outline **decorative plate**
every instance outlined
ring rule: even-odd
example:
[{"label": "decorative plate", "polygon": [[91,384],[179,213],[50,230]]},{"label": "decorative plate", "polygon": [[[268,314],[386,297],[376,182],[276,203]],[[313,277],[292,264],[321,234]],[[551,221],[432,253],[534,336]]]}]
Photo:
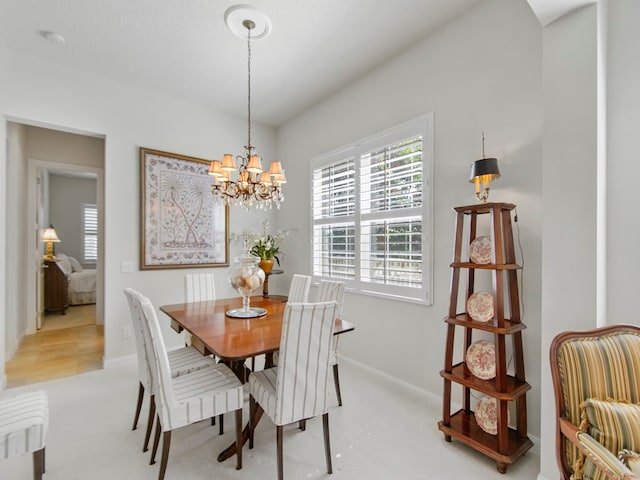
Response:
[{"label": "decorative plate", "polygon": [[467,302],[467,313],[472,319],[481,322],[486,322],[494,317],[494,305],[493,294],[486,292],[476,292],[470,296]]},{"label": "decorative plate", "polygon": [[[476,403],[475,410],[475,419],[478,425],[482,430],[491,435],[497,435],[497,410],[498,406],[497,399],[489,396],[484,396]],[[507,424],[509,421],[509,413],[507,409]]]},{"label": "decorative plate", "polygon": [[471,243],[469,249],[469,257],[473,263],[482,264],[488,264],[491,262],[492,254],[492,248],[491,241],[490,237],[486,236],[479,236],[474,239]]},{"label": "decorative plate", "polygon": [[494,344],[486,340],[478,340],[470,345],[466,353],[466,362],[467,366],[473,375],[481,379],[486,380],[493,379],[496,375],[495,348]]}]

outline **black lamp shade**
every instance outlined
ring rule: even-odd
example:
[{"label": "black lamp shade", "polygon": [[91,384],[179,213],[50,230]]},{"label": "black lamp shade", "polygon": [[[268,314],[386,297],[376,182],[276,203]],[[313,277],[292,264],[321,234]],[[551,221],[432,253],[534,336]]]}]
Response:
[{"label": "black lamp shade", "polygon": [[500,172],[498,166],[498,162],[497,158],[484,158],[475,161],[472,165],[469,183],[474,183],[477,177],[490,176],[491,181],[496,179],[500,177]]}]

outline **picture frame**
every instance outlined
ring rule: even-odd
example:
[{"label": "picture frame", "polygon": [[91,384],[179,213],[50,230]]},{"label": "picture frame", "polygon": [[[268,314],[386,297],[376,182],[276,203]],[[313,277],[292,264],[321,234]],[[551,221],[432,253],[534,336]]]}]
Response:
[{"label": "picture frame", "polygon": [[209,267],[225,267],[229,265],[228,238],[228,206],[216,201],[210,192],[212,182],[208,172],[210,162],[202,159],[140,147],[141,216],[140,221],[140,270]]}]

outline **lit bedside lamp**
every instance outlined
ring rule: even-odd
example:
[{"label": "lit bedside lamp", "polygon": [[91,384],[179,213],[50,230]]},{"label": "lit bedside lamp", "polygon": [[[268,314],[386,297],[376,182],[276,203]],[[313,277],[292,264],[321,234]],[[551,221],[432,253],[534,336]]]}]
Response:
[{"label": "lit bedside lamp", "polygon": [[52,261],[55,260],[54,253],[54,248],[53,243],[61,242],[53,226],[49,224],[49,227],[45,228],[42,234],[42,241],[46,243],[46,253],[43,259]]},{"label": "lit bedside lamp", "polygon": [[500,177],[497,158],[485,158],[484,145],[485,142],[484,131],[482,137],[482,154],[483,158],[475,161],[472,165],[469,183],[475,183],[476,196],[482,203],[486,203],[488,199],[490,187],[490,183]]}]

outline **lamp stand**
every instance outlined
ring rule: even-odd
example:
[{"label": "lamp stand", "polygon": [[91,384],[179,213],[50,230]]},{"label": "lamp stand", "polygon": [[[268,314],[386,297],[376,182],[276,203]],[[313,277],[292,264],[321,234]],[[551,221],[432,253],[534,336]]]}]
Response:
[{"label": "lamp stand", "polygon": [[54,249],[53,242],[48,241],[46,247],[46,253],[44,257],[45,261],[46,260],[52,261],[55,260],[54,253]]}]

